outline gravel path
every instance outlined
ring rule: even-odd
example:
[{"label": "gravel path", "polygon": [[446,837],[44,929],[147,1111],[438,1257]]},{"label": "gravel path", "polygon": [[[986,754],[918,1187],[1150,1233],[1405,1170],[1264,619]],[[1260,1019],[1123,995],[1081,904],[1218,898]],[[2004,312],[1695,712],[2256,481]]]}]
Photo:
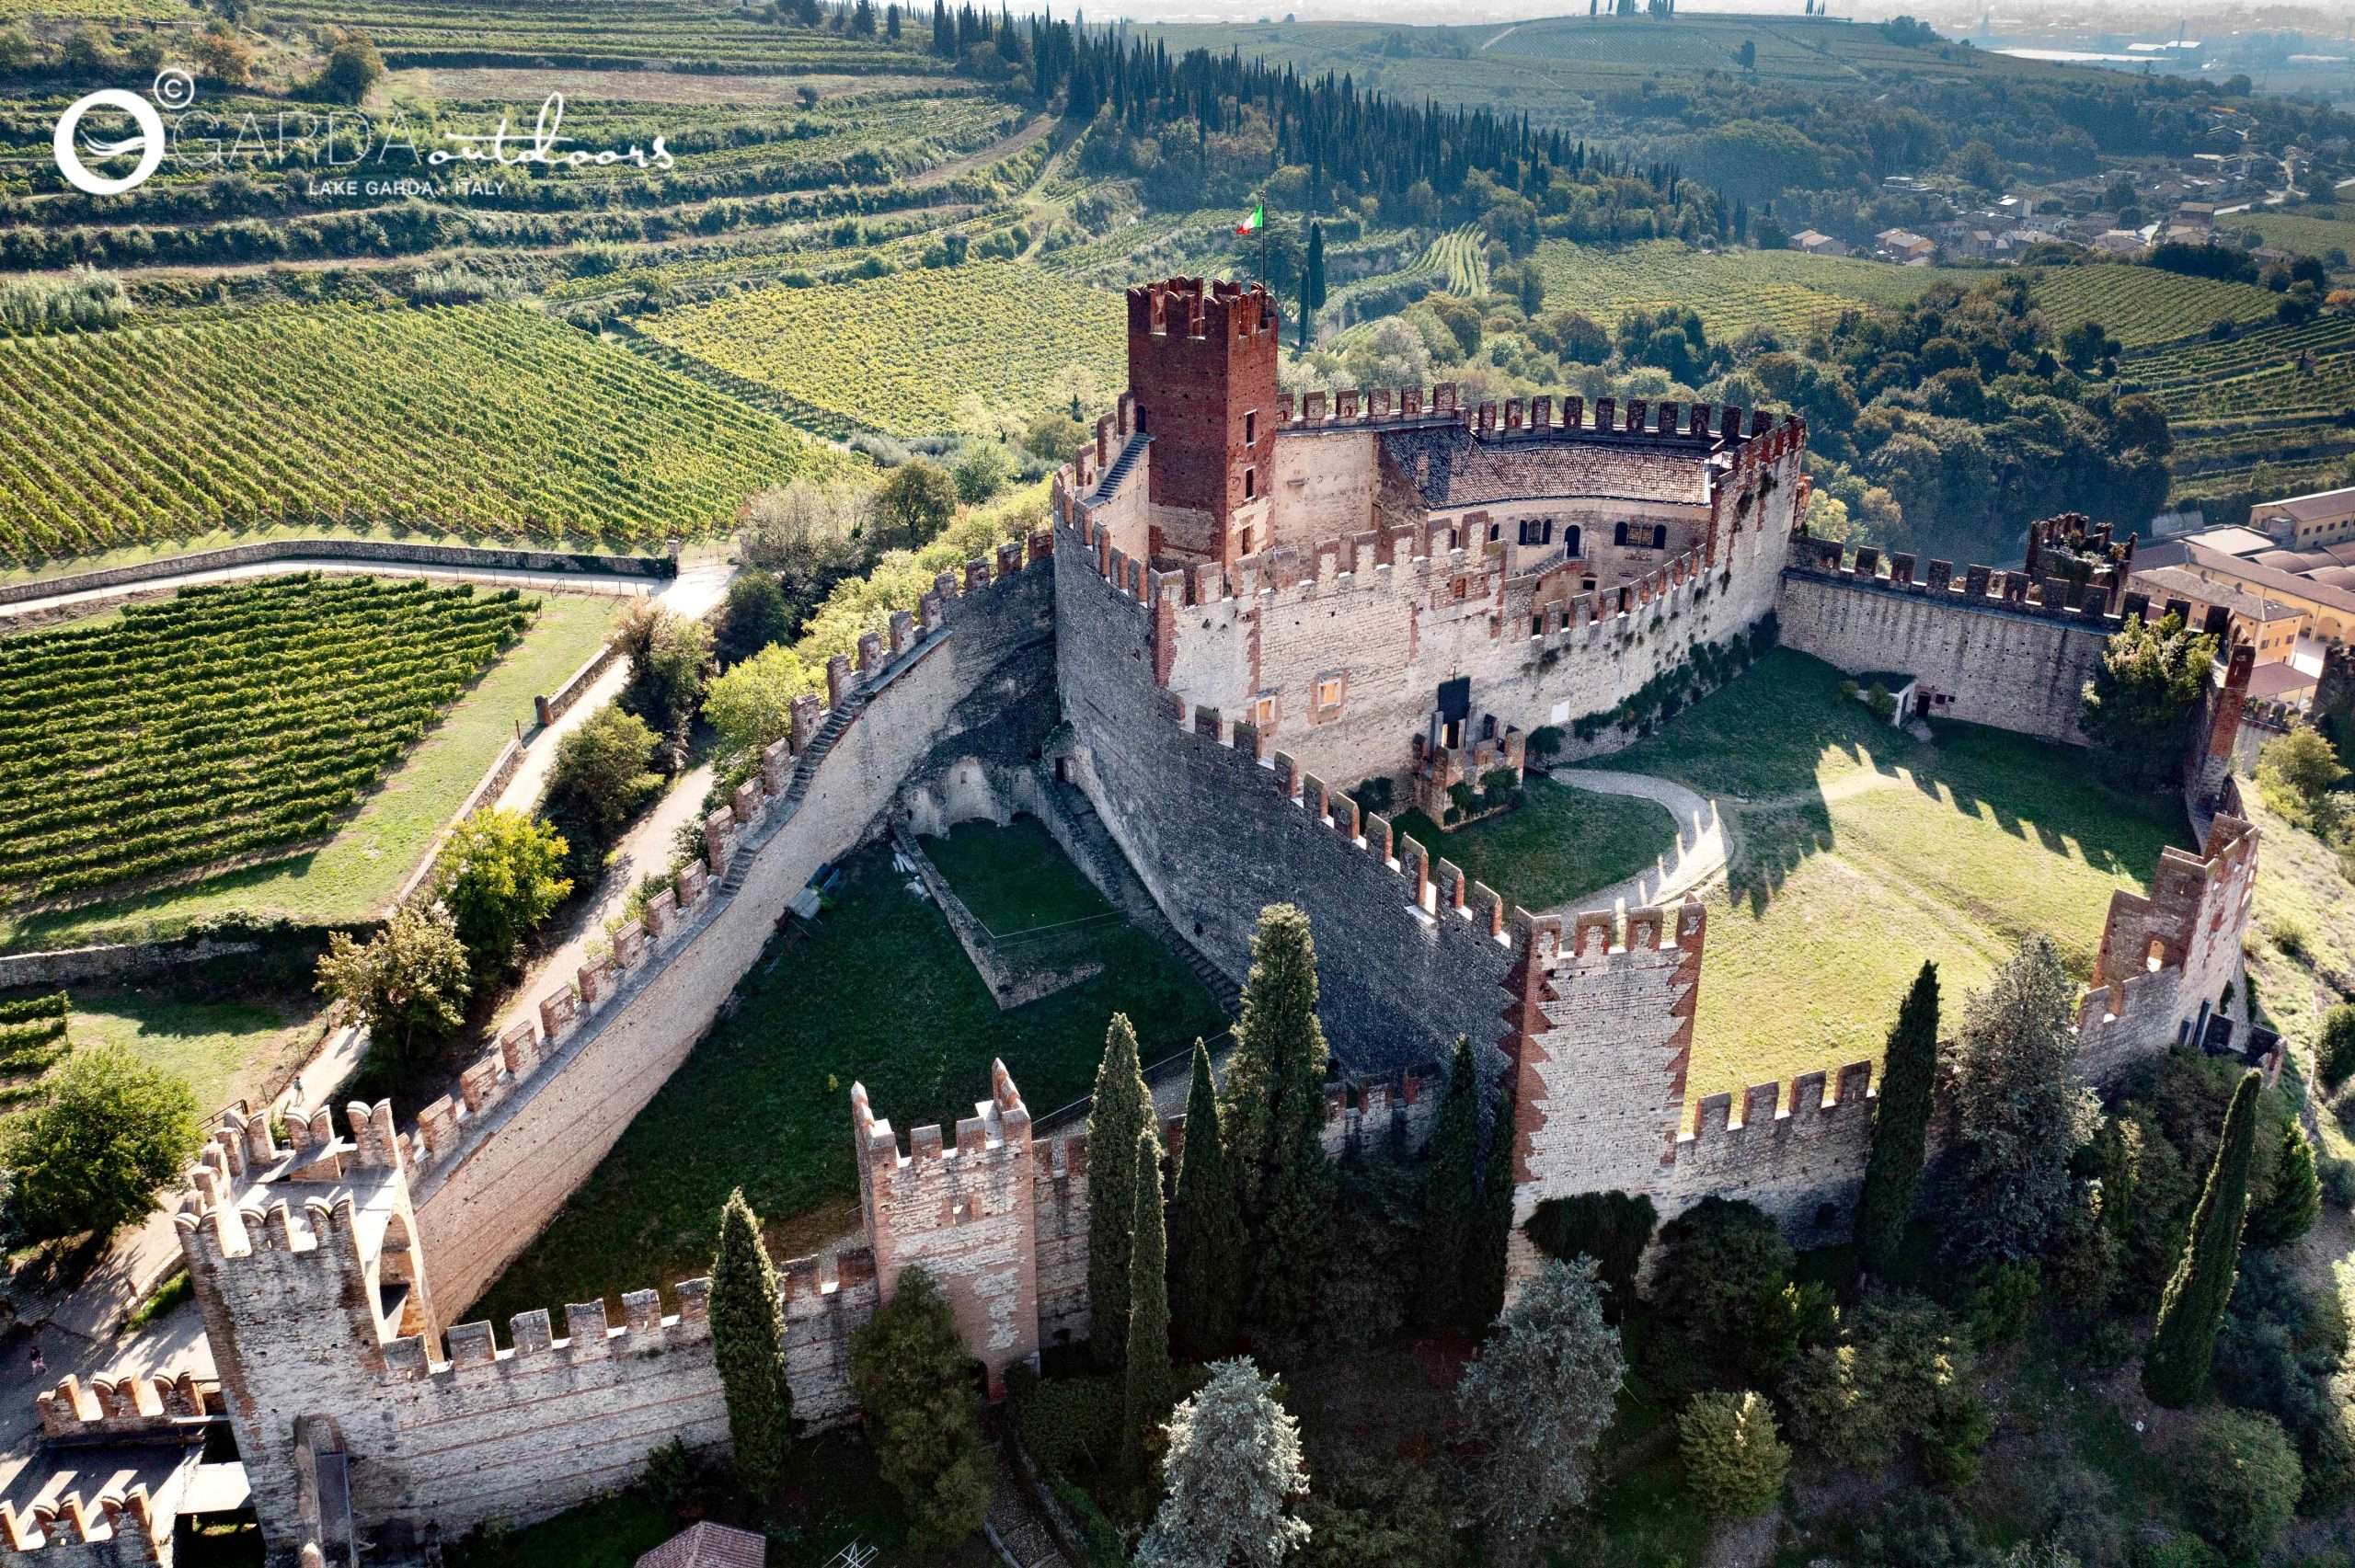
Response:
[{"label": "gravel path", "polygon": [[1725,870],[1729,851],[1728,828],[1719,803],[1685,786],[1657,776],[1614,771],[1577,768],[1556,771],[1551,776],[1559,784],[1591,792],[1650,800],[1667,809],[1676,823],[1677,843],[1649,868],[1603,889],[1584,894],[1547,913],[1570,913],[1599,909],[1624,910],[1670,902]]}]

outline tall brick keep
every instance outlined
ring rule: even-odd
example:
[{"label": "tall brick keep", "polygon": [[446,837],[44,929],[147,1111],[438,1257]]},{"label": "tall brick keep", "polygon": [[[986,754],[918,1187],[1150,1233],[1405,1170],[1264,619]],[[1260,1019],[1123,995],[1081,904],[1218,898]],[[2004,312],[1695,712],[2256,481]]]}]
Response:
[{"label": "tall brick keep", "polygon": [[1269,489],[1273,481],[1278,406],[1279,315],[1274,301],[1262,285],[1176,279],[1128,290],[1128,372],[1139,425],[1152,441],[1148,496],[1157,517],[1149,554],[1174,553],[1228,565],[1269,544]]}]

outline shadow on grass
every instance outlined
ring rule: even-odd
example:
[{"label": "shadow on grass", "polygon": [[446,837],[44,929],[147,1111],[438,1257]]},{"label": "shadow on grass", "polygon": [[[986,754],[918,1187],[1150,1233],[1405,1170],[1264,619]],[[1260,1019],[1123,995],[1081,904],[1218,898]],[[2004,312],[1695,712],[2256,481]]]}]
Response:
[{"label": "shadow on grass", "polygon": [[1830,789],[1844,795],[1860,773],[1910,784],[1920,794],[2057,856],[2075,855],[2104,874],[2145,879],[2154,829],[2173,842],[2189,842],[2180,806],[2173,797],[2130,795],[2108,787],[2095,752],[1979,726],[1933,720],[1929,744],[1878,719],[1839,689],[1846,678],[1831,664],[1778,647],[1729,685],[1678,715],[1654,735],[1608,761],[1613,768],[1666,777],[1725,800],[1736,828],[1727,878],[1733,899],[1761,915],[1804,862],[1837,848]]},{"label": "shadow on grass", "polygon": [[1227,1022],[1200,983],[1156,941],[1120,921],[1090,928],[1101,976],[1012,1012],[1001,1012],[934,906],[913,897],[892,867],[888,844],[852,856],[837,898],[814,923],[772,939],[718,1023],[544,1232],[468,1316],[503,1323],[511,1313],[673,1283],[708,1270],[720,1206],[739,1185],[767,1220],[770,1245],[778,1259],[818,1249],[857,1223],[848,1091],[860,1081],[901,1136],[930,1121],[950,1127],[987,1093],[990,1061],[1003,1058],[1036,1116],[1076,1099],[1089,1091],[1110,1013],[1130,1014],[1148,1060],[1177,1051]]}]

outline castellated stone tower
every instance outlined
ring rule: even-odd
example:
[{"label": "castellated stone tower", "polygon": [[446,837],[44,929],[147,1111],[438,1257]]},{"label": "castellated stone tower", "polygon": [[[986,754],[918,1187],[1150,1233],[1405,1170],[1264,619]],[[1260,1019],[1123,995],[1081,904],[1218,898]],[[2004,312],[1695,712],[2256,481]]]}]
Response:
[{"label": "castellated stone tower", "polygon": [[1148,498],[1155,511],[1149,555],[1226,565],[1270,544],[1269,491],[1273,480],[1278,403],[1279,314],[1264,285],[1175,279],[1128,290],[1128,372],[1138,428],[1152,441]]},{"label": "castellated stone tower", "polygon": [[952,1305],[963,1341],[984,1365],[993,1398],[1002,1394],[1006,1369],[1035,1359],[1040,1347],[1039,1247],[1031,1118],[1004,1063],[992,1067],[992,1099],[975,1103],[975,1115],[957,1123],[954,1147],[948,1147],[937,1124],[913,1127],[905,1155],[888,1119],[874,1116],[864,1084],[852,1086],[852,1106],[862,1212],[884,1303],[890,1302],[902,1268],[920,1263],[939,1280]]}]

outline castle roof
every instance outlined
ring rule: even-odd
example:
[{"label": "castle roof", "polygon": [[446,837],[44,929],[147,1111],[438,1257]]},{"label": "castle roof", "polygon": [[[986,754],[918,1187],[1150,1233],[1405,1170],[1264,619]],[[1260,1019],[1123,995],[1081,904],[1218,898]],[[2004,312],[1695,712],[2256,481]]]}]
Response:
[{"label": "castle roof", "polygon": [[639,1558],[636,1568],[762,1568],[765,1562],[765,1539],[758,1534],[702,1521]]},{"label": "castle roof", "polygon": [[1488,441],[1460,425],[1396,430],[1382,436],[1385,456],[1417,486],[1426,508],[1443,509],[1522,499],[1572,497],[1698,505],[1708,503],[1706,444],[1645,437],[1623,440],[1562,433],[1522,434]]}]

